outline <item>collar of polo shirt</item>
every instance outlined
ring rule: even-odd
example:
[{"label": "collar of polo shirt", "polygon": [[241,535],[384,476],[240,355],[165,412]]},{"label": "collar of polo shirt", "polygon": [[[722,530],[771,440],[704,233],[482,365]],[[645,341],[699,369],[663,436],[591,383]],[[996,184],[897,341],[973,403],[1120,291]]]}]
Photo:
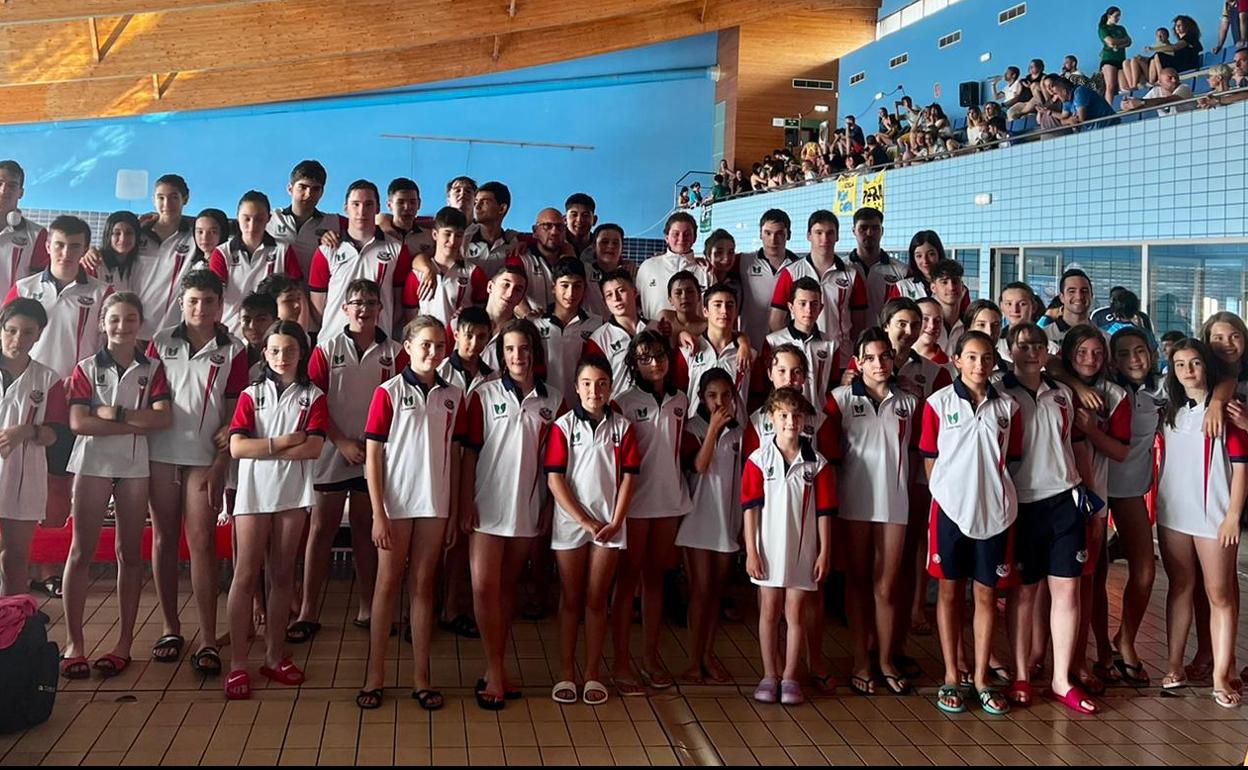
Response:
[{"label": "collar of polo shirt", "polygon": [[[501,373],[500,379],[504,388],[516,395],[518,401],[522,401],[527,394],[520,392],[519,386],[506,370]],[[534,390],[540,398],[546,398],[548,393],[543,379],[535,374],[534,377]]]},{"label": "collar of polo shirt", "polygon": [[[288,206],[278,210],[278,213],[287,216],[295,217],[292,206]],[[315,206],[312,213],[310,216],[311,219],[318,219],[327,216]]]},{"label": "collar of polo shirt", "polygon": [[[547,308],[547,311],[543,317],[544,319],[549,321],[562,330],[566,327],[558,318],[555,313],[555,304],[551,303]],[[589,317],[589,312],[582,306],[578,311],[574,320],[583,321]]]},{"label": "collar of polo shirt", "polygon": [[[95,355],[97,366],[105,368],[119,368],[120,366],[112,356],[107,347],[104,347]],[[140,347],[136,346],[134,353],[134,363],[142,365],[146,365],[150,361]]]},{"label": "collar of polo shirt", "polygon": [[787,329],[792,337],[803,342],[813,340],[817,341],[822,340],[822,336],[817,327],[817,326],[809,333],[804,333],[797,329],[791,319],[787,325]]},{"label": "collar of polo shirt", "polygon": [[401,376],[406,384],[419,388],[426,396],[433,388],[440,387],[445,387],[449,384],[435,372],[434,377],[434,384],[431,388],[421,381],[414,371],[408,366],[403,369]]},{"label": "collar of polo shirt", "polygon": [[[695,413],[709,424],[710,420],[710,414],[705,402],[698,404]],[[734,415],[725,425],[726,430],[736,429],[740,424]]]},{"label": "collar of polo shirt", "polygon": [[[177,231],[179,233],[186,233],[192,231],[194,224],[194,218],[184,215],[180,220]],[[159,240],[159,236],[155,232],[154,227],[157,221],[155,220],[142,227],[141,234],[146,234]]]},{"label": "collar of polo shirt", "polygon": [[1131,393],[1137,393],[1143,387],[1150,391],[1155,390],[1157,386],[1157,380],[1154,372],[1149,372],[1143,383],[1135,383],[1123,373],[1120,372],[1115,375],[1115,382]]},{"label": "collar of polo shirt", "polygon": [[[230,337],[228,329],[220,323],[214,324],[215,340],[218,346],[223,347],[231,343]],[[186,322],[182,320],[174,329],[171,334],[173,338],[182,340],[189,343],[189,339]]]},{"label": "collar of polo shirt", "polygon": [[578,420],[587,422],[596,430],[599,425],[610,415],[606,411],[602,418],[595,418],[578,402],[572,406],[573,413]]},{"label": "collar of polo shirt", "polygon": [[[833,254],[832,271],[842,271],[846,269],[845,264],[839,255]],[[815,264],[812,254],[808,252],[804,258],[821,280],[822,276],[819,272],[818,268]]]},{"label": "collar of polo shirt", "polygon": [[358,251],[362,251],[365,245],[374,241],[380,240],[384,240],[385,236],[384,231],[379,227],[375,226],[372,238],[368,242],[364,243],[358,242],[350,236],[348,232],[344,228],[341,234],[342,242],[349,243]]},{"label": "collar of polo shirt", "polygon": [[[866,389],[864,381],[862,377],[856,377],[851,384],[851,393],[857,397],[870,397]],[[895,372],[886,382],[890,394],[896,394],[899,384]]]},{"label": "collar of polo shirt", "polygon": [[[882,249],[880,251],[880,256],[876,263],[879,265],[885,265],[890,264],[892,258],[888,252]],[[866,264],[859,256],[856,248],[849,253],[848,258],[851,263]]]},{"label": "collar of polo shirt", "polygon": [[[953,382],[954,390],[958,397],[970,403],[973,403],[969,390],[963,382],[960,374]],[[987,384],[987,400],[999,399],[1000,395],[991,383]]]},{"label": "collar of polo shirt", "polygon": [[[74,280],[75,283],[82,284],[86,284],[89,279],[88,272],[80,265],[79,270]],[[44,268],[40,275],[43,282],[57,283],[57,280],[53,275],[49,266]]]},{"label": "collar of polo shirt", "polygon": [[[456,349],[451,352],[448,358],[451,367],[455,370],[464,373],[468,373],[462,357]],[[478,363],[479,375],[483,377],[491,375],[493,371],[484,361],[479,359]]]},{"label": "collar of polo shirt", "polygon": [[[809,439],[803,437],[799,439],[799,456],[801,461],[806,462],[815,462],[817,455],[813,446]],[[772,440],[773,447],[783,460],[786,472],[793,467],[784,456],[776,442],[778,438],[778,433]]]},{"label": "collar of polo shirt", "polygon": [[[228,239],[227,248],[230,252],[240,252],[250,257],[253,254],[247,248],[241,236],[242,235],[233,235]],[[276,247],[277,241],[272,235],[265,231],[262,236],[260,248],[271,248]]]},{"label": "collar of polo shirt", "polygon": [[[651,395],[658,395],[650,383],[644,380],[637,380],[635,384],[642,391]],[[665,396],[675,396],[679,390],[668,376],[664,393]]]},{"label": "collar of polo shirt", "polygon": [[[1012,371],[1007,371],[1004,376],[1002,382],[1003,386],[1007,388],[1022,387],[1028,389],[1017,377],[1016,373]],[[1047,373],[1041,372],[1040,377],[1042,386],[1045,386],[1050,389],[1056,389],[1058,386],[1056,381]]]}]

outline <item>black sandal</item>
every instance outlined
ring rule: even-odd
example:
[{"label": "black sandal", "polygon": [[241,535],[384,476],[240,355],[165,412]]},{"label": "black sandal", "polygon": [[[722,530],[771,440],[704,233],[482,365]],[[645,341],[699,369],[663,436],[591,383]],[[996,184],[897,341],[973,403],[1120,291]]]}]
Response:
[{"label": "black sandal", "polygon": [[871,679],[857,676],[851,676],[849,681],[851,690],[857,694],[863,696],[874,696],[873,683]]},{"label": "black sandal", "polygon": [[219,675],[223,667],[218,648],[208,646],[199,650],[192,656],[191,663],[192,669],[205,677]]},{"label": "black sandal", "polygon": [[356,618],[351,621],[355,627],[365,630],[371,630],[371,619],[364,619]]},{"label": "black sandal", "polygon": [[[504,689],[504,696],[505,700],[517,700],[523,697],[523,691],[517,688],[515,689]],[[478,679],[473,691],[479,694],[483,692],[488,687],[484,678]]]},{"label": "black sandal", "polygon": [[1142,662],[1133,665],[1126,663],[1125,659],[1119,655],[1114,658],[1114,665],[1120,673],[1122,681],[1132,686],[1139,687],[1146,687],[1150,685],[1151,681]]},{"label": "black sandal", "polygon": [[184,637],[179,634],[167,634],[159,639],[152,648],[152,659],[157,662],[164,663],[177,663],[181,656],[185,641]]},{"label": "black sandal", "polygon": [[[504,709],[506,704],[506,697],[500,698],[485,692],[484,687],[480,686],[475,690],[475,697],[478,707],[484,710],[491,711],[500,711]],[[484,680],[479,680],[479,685],[484,685]]]},{"label": "black sandal", "polygon": [[902,676],[906,679],[918,679],[923,675],[923,671],[917,660],[910,656],[904,655],[893,655],[894,664],[902,671]]},{"label": "black sandal", "polygon": [[359,708],[365,710],[374,710],[381,707],[383,700],[383,689],[380,688],[371,690],[360,690],[356,698],[356,703]]},{"label": "black sandal", "polygon": [[[418,702],[421,708],[427,711],[434,711],[442,708],[444,704],[444,696],[440,691],[428,689],[420,689],[412,692],[411,697]],[[478,695],[478,702],[480,705],[480,698]]]},{"label": "black sandal", "polygon": [[471,639],[480,639],[480,631],[472,618],[465,614],[461,614],[449,621],[439,621],[439,627],[460,637]]},{"label": "black sandal", "polygon": [[301,644],[309,641],[323,628],[319,622],[311,621],[297,621],[288,627],[285,633],[285,637],[286,641],[294,644]]},{"label": "black sandal", "polygon": [[53,575],[41,580],[32,579],[30,582],[30,588],[41,592],[45,594],[50,598],[62,598],[63,594],[62,589],[62,577],[57,575]]},{"label": "black sandal", "polygon": [[882,677],[887,688],[894,696],[902,696],[909,695],[913,690],[912,685],[908,682],[906,678],[884,674],[883,673]]}]

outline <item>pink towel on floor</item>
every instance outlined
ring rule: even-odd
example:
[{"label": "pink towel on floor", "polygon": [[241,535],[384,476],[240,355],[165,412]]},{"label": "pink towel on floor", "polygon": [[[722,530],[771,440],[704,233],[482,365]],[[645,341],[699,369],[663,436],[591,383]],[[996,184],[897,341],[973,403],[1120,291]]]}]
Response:
[{"label": "pink towel on floor", "polygon": [[37,613],[37,603],[29,593],[6,597],[0,597],[0,650],[9,648],[16,640],[23,628],[27,618]]}]

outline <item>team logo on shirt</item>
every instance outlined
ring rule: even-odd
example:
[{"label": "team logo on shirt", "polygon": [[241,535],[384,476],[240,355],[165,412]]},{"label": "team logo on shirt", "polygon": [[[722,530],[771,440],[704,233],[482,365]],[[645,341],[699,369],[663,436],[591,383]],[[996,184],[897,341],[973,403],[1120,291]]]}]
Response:
[{"label": "team logo on shirt", "polygon": [[191,245],[188,243],[179,243],[175,249],[175,253],[180,256],[184,256],[189,253],[191,249]]},{"label": "team logo on shirt", "polygon": [[310,398],[306,395],[302,395],[298,400],[298,405],[305,408],[310,406]]},{"label": "team logo on shirt", "polygon": [[495,417],[505,416],[507,412],[507,403],[497,403],[493,405],[493,410]]},{"label": "team logo on shirt", "polygon": [[466,286],[468,283],[468,278],[465,276],[460,276],[458,279],[458,284],[461,286]]},{"label": "team logo on shirt", "polygon": [[225,363],[225,356],[220,354],[215,354],[209,357],[210,362],[215,366],[219,366]]},{"label": "team logo on shirt", "polygon": [[551,409],[544,407],[540,409],[539,414],[542,419],[547,421],[553,419],[553,413]]},{"label": "team logo on shirt", "polygon": [[623,341],[618,339],[617,341],[613,341],[610,345],[612,351],[617,352],[622,349]]},{"label": "team logo on shirt", "polygon": [[900,276],[889,274],[885,274],[885,281],[889,284],[896,283],[901,280]]},{"label": "team logo on shirt", "polygon": [[92,296],[78,296],[78,301],[81,306],[88,307],[92,306],[95,302],[95,298]]},{"label": "team logo on shirt", "polygon": [[285,235],[291,233],[291,228],[287,224],[283,223],[276,223],[275,229],[279,235]]},{"label": "team logo on shirt", "polygon": [[815,478],[815,473],[812,471],[806,471],[803,475],[804,482],[807,484],[813,483]]},{"label": "team logo on shirt", "polygon": [[26,236],[16,236],[10,241],[14,246],[18,246],[20,247],[28,245],[30,241]]},{"label": "team logo on shirt", "polygon": [[405,409],[410,409],[415,408],[416,400],[413,394],[405,394],[401,400],[401,407]]},{"label": "team logo on shirt", "polygon": [[42,301],[44,293],[42,289],[40,289],[31,294],[31,298],[37,301]]},{"label": "team logo on shirt", "polygon": [[1067,399],[1063,395],[1059,394],[1054,396],[1054,402],[1060,407],[1067,407]]},{"label": "team logo on shirt", "polygon": [[750,271],[751,275],[758,276],[763,274],[762,265],[757,263],[752,266]]},{"label": "team logo on shirt", "polygon": [[656,279],[651,279],[648,285],[651,289],[652,288],[656,287]]},{"label": "team logo on shirt", "polygon": [[255,397],[255,403],[256,409],[261,409],[265,407],[266,398],[265,394],[261,393]]},{"label": "team logo on shirt", "polygon": [[774,469],[774,465],[769,465],[764,471],[765,480],[774,480],[775,476]]},{"label": "team logo on shirt", "polygon": [[138,378],[138,384],[141,388],[148,386],[149,378],[146,376],[142,376]]},{"label": "team logo on shirt", "polygon": [[591,336],[591,332],[587,331],[581,331],[581,337],[583,341],[588,341]]},{"label": "team logo on shirt", "polygon": [[345,263],[348,259],[349,255],[343,251],[339,251],[335,253],[334,260],[336,264],[340,264]]},{"label": "team logo on shirt", "polygon": [[894,412],[897,417],[903,419],[908,418],[911,414],[909,409],[903,405],[899,405],[895,408]]},{"label": "team logo on shirt", "polygon": [[270,251],[266,256],[266,262],[272,263],[276,262],[276,252]]},{"label": "team logo on shirt", "polygon": [[550,327],[546,325],[542,325],[539,329],[541,337],[545,339],[550,337]]},{"label": "team logo on shirt", "polygon": [[999,578],[1005,578],[1010,575],[1012,570],[1011,565],[1007,564],[998,564],[995,570],[996,574]]},{"label": "team logo on shirt", "polygon": [[173,358],[177,356],[178,350],[177,346],[170,346],[166,347],[165,358]]},{"label": "team logo on shirt", "polygon": [[918,374],[914,376],[914,380],[917,384],[921,385],[925,384],[927,380],[925,376],[926,375]]},{"label": "team logo on shirt", "polygon": [[828,351],[825,349],[820,349],[816,351],[816,356],[821,360],[826,360],[828,357]]},{"label": "team logo on shirt", "polygon": [[815,429],[813,425],[809,423],[805,423],[802,428],[802,434],[805,436],[813,436],[815,432]]},{"label": "team logo on shirt", "polygon": [[1085,550],[1076,551],[1075,558],[1078,563],[1083,564],[1087,562],[1088,556],[1088,552],[1085,548]]},{"label": "team logo on shirt", "polygon": [[648,408],[641,408],[636,410],[636,419],[640,421],[644,421],[648,419],[648,415],[649,411]]},{"label": "team logo on shirt", "polygon": [[860,417],[865,415],[865,405],[859,402],[855,402],[852,406],[852,412],[855,417]]},{"label": "team logo on shirt", "polygon": [[238,266],[241,262],[239,255],[235,253],[231,253],[230,258],[230,264],[233,266]]},{"label": "team logo on shirt", "polygon": [[705,356],[704,352],[698,352],[693,355],[692,363],[697,364],[703,363]]},{"label": "team logo on shirt", "polygon": [[1005,430],[1009,425],[1009,419],[1004,416],[1000,416],[997,421],[1000,428]]},{"label": "team logo on shirt", "polygon": [[393,255],[389,249],[384,249],[379,252],[375,258],[380,262],[385,263],[390,261],[393,257]]},{"label": "team logo on shirt", "polygon": [[958,425],[960,418],[960,412],[954,412],[952,413],[947,413],[945,416],[947,426],[954,426]]},{"label": "team logo on shirt", "polygon": [[684,409],[679,407],[673,410],[675,415],[678,419],[684,417]]},{"label": "team logo on shirt", "polygon": [[835,280],[836,285],[839,287],[844,288],[848,287],[850,282],[848,278],[844,276],[838,276]]},{"label": "team logo on shirt", "polygon": [[393,358],[388,355],[381,357],[378,362],[380,366],[385,367],[389,367],[393,365]]},{"label": "team logo on shirt", "polygon": [[338,353],[334,355],[332,361],[331,365],[334,367],[340,367],[345,366],[345,354]]},{"label": "team logo on shirt", "polygon": [[582,442],[582,433],[578,428],[573,434],[571,444],[573,446],[580,446]]},{"label": "team logo on shirt", "polygon": [[43,402],[45,393],[41,390],[33,390],[30,397],[32,402],[37,405]]},{"label": "team logo on shirt", "polygon": [[454,403],[452,399],[447,399],[444,401],[444,405],[448,412],[453,411],[454,409]]}]

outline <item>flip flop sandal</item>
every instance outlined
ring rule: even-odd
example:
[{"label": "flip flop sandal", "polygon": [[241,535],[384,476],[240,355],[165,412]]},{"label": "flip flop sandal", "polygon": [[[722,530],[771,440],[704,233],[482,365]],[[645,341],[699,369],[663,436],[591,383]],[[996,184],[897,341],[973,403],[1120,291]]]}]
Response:
[{"label": "flip flop sandal", "polygon": [[259,669],[259,673],[272,681],[289,686],[297,686],[303,684],[305,680],[305,674],[289,659],[283,659],[275,669],[264,665]]},{"label": "flip flop sandal", "polygon": [[811,675],[811,682],[815,690],[822,695],[831,695],[835,694],[835,685],[834,676],[831,672],[822,676],[814,674]]},{"label": "flip flop sandal", "polygon": [[1106,687],[1104,682],[1094,675],[1077,675],[1081,687],[1089,694],[1095,697],[1099,697],[1105,693]]},{"label": "flip flop sandal", "polygon": [[939,687],[937,695],[936,705],[941,710],[947,713],[965,713],[967,709],[965,703],[962,686],[958,685],[951,685],[947,684]]},{"label": "flip flop sandal", "polygon": [[65,678],[71,680],[84,680],[90,678],[91,666],[87,658],[82,656],[70,658],[62,658],[59,663],[60,675]]},{"label": "flip flop sandal", "polygon": [[293,644],[301,644],[312,640],[322,627],[319,622],[311,621],[297,621],[286,629],[285,636],[286,641]]},{"label": "flip flop sandal", "polygon": [[475,694],[476,702],[479,708],[489,711],[500,711],[504,709],[506,704],[505,697],[499,697],[488,693],[483,690],[478,690]]},{"label": "flip flop sandal", "polygon": [[1113,664],[1107,665],[1097,662],[1092,665],[1091,669],[1093,674],[1107,684],[1120,682],[1121,680],[1117,669]]},{"label": "flip flop sandal", "polygon": [[131,662],[131,658],[127,657],[122,657],[112,653],[108,653],[95,661],[92,667],[96,670],[105,678],[110,678],[115,677],[123,673],[128,667]]},{"label": "flip flop sandal", "polygon": [[796,680],[782,680],[780,687],[780,702],[784,705],[799,705],[805,702],[805,698],[800,683]]},{"label": "flip flop sandal", "polygon": [[152,648],[152,660],[161,663],[177,663],[181,656],[185,641],[184,637],[179,634],[167,634],[159,639]]},{"label": "flip flop sandal", "polygon": [[1120,674],[1121,680],[1132,686],[1141,687],[1145,687],[1150,685],[1151,681],[1142,662],[1133,665],[1126,663],[1125,659],[1120,656],[1115,656],[1114,665]]},{"label": "flip flop sandal", "polygon": [[973,679],[971,674],[969,671],[959,670],[959,686],[965,689],[970,689],[973,685]]},{"label": "flip flop sandal", "polygon": [[574,704],[579,700],[575,683],[571,681],[565,680],[555,684],[551,692],[551,698],[556,702],[562,704]]},{"label": "flip flop sandal", "polygon": [[362,619],[356,618],[351,621],[353,626],[365,630],[371,630],[371,619]]},{"label": "flip flop sandal", "polygon": [[764,677],[759,683],[753,693],[753,698],[758,702],[762,703],[773,704],[777,702],[779,696],[780,680],[776,678],[768,678]]},{"label": "flip flop sandal", "polygon": [[191,659],[191,663],[192,669],[204,676],[215,676],[220,674],[223,667],[219,652],[217,648],[209,646],[203,648],[195,653]]},{"label": "flip flop sandal", "polygon": [[886,687],[894,696],[902,696],[909,695],[914,689],[905,677],[901,677],[884,674],[882,676]]},{"label": "flip flop sandal", "polygon": [[1030,682],[1024,681],[1014,681],[1007,689],[1005,693],[1007,699],[1013,704],[1021,706],[1028,706],[1033,702],[1034,692]]},{"label": "flip flop sandal", "polygon": [[1098,709],[1090,696],[1079,686],[1075,685],[1070,688],[1065,695],[1059,696],[1055,692],[1051,693],[1052,698],[1078,713],[1091,715],[1098,713]]},{"label": "flip flop sandal", "polygon": [[245,700],[250,699],[252,693],[250,676],[246,670],[239,669],[231,672],[225,682],[224,691],[228,700]]},{"label": "flip flop sandal", "polygon": [[[597,706],[606,702],[609,697],[609,691],[602,683],[596,680],[587,680],[583,688],[582,695],[583,702],[591,706]],[[595,697],[590,697],[592,692]]]},{"label": "flip flop sandal", "polygon": [[437,690],[427,689],[413,690],[411,697],[416,700],[422,709],[428,711],[435,711],[441,709],[445,702],[443,694]]},{"label": "flip flop sandal", "polygon": [[461,614],[449,621],[439,621],[439,627],[460,637],[470,639],[480,639],[480,630],[470,616],[465,614]]},{"label": "flip flop sandal", "polygon": [[374,710],[380,708],[383,702],[383,688],[368,690],[360,690],[356,698],[356,703],[359,708],[363,710]]},{"label": "flip flop sandal", "polygon": [[1238,708],[1240,704],[1238,693],[1221,689],[1213,689],[1211,694],[1215,702],[1218,706],[1229,709]]},{"label": "flip flop sandal", "polygon": [[613,677],[613,684],[621,697],[641,697],[647,694],[646,688],[638,681],[631,677]]},{"label": "flip flop sandal", "polygon": [[1161,686],[1162,690],[1174,690],[1184,688],[1188,686],[1188,680],[1185,678],[1181,678],[1168,674],[1162,679]]},{"label": "flip flop sandal", "polygon": [[995,667],[989,667],[989,671],[997,681],[1007,684],[1014,681],[1012,674],[1009,669],[1003,666],[997,666]]},{"label": "flip flop sandal", "polygon": [[653,689],[660,690],[671,688],[674,683],[670,675],[663,672],[653,673],[644,668],[638,668],[639,674],[644,684]]},{"label": "flip flop sandal", "polygon": [[50,598],[62,598],[63,594],[62,589],[62,580],[61,576],[54,575],[41,580],[30,580],[30,589],[42,592]]},{"label": "flip flop sandal", "polygon": [[[1002,716],[1009,713],[1009,702],[996,688],[986,687],[977,693],[978,698],[982,709],[985,713],[995,716]],[[1004,703],[1004,707],[996,705],[998,699]]]},{"label": "flip flop sandal", "polygon": [[[523,691],[517,688],[504,689],[504,698],[507,700],[516,700],[523,697]],[[483,677],[477,680],[474,691],[479,693],[484,691],[487,687],[486,681]]]},{"label": "flip flop sandal", "polygon": [[849,678],[850,689],[855,693],[862,696],[871,696],[875,695],[873,679],[854,675]]},{"label": "flip flop sandal", "polygon": [[1210,662],[1205,664],[1189,664],[1184,668],[1184,672],[1188,680],[1202,681],[1210,678],[1213,670],[1213,664]]}]

